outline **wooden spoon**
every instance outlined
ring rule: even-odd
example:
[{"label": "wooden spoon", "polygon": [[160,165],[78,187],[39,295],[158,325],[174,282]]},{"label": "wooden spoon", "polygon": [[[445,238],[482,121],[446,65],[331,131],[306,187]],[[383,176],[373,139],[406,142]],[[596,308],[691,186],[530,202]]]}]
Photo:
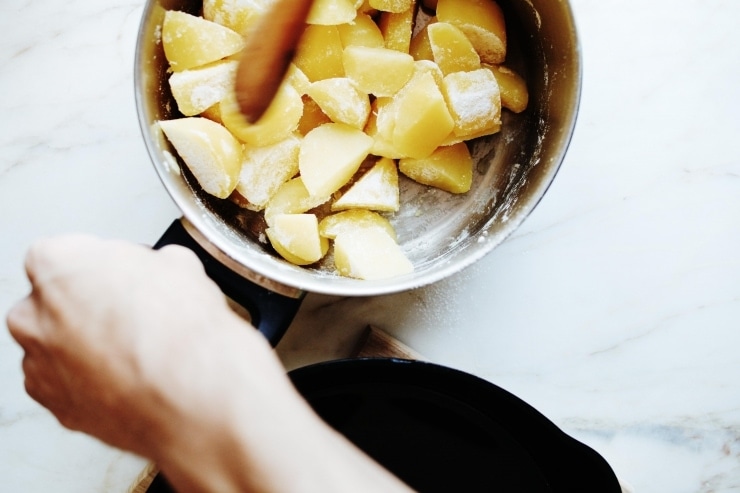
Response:
[{"label": "wooden spoon", "polygon": [[268,107],[281,83],[292,58],[299,39],[304,29],[304,25],[312,4],[312,0],[274,0],[245,36],[245,44],[236,74],[236,98],[245,117],[252,123],[256,122]]}]

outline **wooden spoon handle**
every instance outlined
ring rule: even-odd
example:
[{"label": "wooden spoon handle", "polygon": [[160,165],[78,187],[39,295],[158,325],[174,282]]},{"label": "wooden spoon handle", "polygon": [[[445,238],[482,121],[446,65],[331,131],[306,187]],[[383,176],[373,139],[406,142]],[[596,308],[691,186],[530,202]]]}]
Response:
[{"label": "wooden spoon handle", "polygon": [[245,36],[245,46],[242,53],[236,76],[236,97],[242,112],[249,122],[256,122],[268,107],[281,83],[294,54],[297,43],[304,29],[305,22],[312,4],[312,0],[275,0]]}]

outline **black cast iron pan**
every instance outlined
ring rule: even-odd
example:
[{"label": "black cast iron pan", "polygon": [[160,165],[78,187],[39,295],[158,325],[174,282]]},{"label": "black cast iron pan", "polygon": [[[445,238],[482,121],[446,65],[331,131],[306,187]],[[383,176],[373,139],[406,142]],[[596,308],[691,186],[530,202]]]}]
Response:
[{"label": "black cast iron pan", "polygon": [[[386,358],[345,360],[316,364],[293,371],[289,374],[297,388],[321,417],[376,460],[418,491],[427,492],[620,493],[622,488],[610,466],[597,452],[566,434],[535,409],[514,395],[482,379],[460,371],[430,363]],[[173,491],[160,474],[148,488],[147,493],[167,493]]]}]

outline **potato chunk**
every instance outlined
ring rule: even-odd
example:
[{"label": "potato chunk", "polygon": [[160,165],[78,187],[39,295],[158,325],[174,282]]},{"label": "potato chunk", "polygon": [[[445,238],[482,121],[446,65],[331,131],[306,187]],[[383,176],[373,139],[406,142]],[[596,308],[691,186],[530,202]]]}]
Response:
[{"label": "potato chunk", "polygon": [[501,104],[499,88],[495,78],[490,70],[482,68],[468,72],[456,72],[445,76],[442,86],[445,100],[454,119],[454,135],[463,138],[471,138],[497,132],[500,128]]},{"label": "potato chunk", "polygon": [[272,224],[275,217],[280,214],[296,214],[303,213],[319,206],[329,200],[329,196],[321,197],[311,196],[305,186],[301,177],[296,177],[282,184],[266,205],[264,212],[265,221],[268,225]]},{"label": "potato chunk", "polygon": [[373,8],[381,11],[398,13],[407,11],[415,4],[414,0],[369,0],[368,2],[369,6]]},{"label": "potato chunk", "polygon": [[180,71],[204,65],[232,55],[240,51],[243,47],[243,39],[239,34],[219,24],[180,11],[166,11],[162,28],[162,42],[165,55],[173,71]]},{"label": "potato chunk", "polygon": [[249,208],[255,210],[262,210],[277,191],[281,185],[293,177],[298,173],[298,157],[301,141],[299,137],[292,135],[286,139],[271,145],[258,147],[250,146],[244,146],[243,159],[238,183],[236,189],[249,203]]},{"label": "potato chunk", "polygon": [[434,59],[444,75],[446,75],[454,72],[475,70],[481,68],[480,58],[477,52],[464,33],[459,29],[453,25],[445,22],[438,22],[428,26],[428,33],[430,45]]},{"label": "potato chunk", "polygon": [[357,14],[353,1],[349,0],[314,0],[313,4],[306,20],[307,24],[324,25],[336,25],[343,24],[353,21]]},{"label": "potato chunk", "polygon": [[494,75],[499,85],[501,100],[501,105],[515,113],[519,113],[525,110],[528,104],[528,92],[525,79],[512,70],[504,66],[488,66],[487,64],[486,68],[490,69]]},{"label": "potato chunk", "polygon": [[464,193],[470,190],[472,183],[473,161],[465,142],[453,145],[439,148],[428,157],[421,159],[406,158],[399,161],[399,170],[408,177],[422,184],[432,186],[455,194]]},{"label": "potato chunk", "polygon": [[338,235],[349,230],[360,228],[379,228],[390,236],[395,242],[396,238],[396,234],[395,230],[388,219],[377,213],[364,209],[352,209],[340,212],[324,217],[319,223],[319,231],[321,235],[330,239],[334,239]]},{"label": "potato chunk", "polygon": [[348,46],[344,51],[342,56],[344,69],[346,76],[353,80],[359,89],[364,92],[379,97],[392,96],[406,84],[413,74],[413,58],[408,54],[389,49],[358,46]]},{"label": "potato chunk", "polygon": [[299,133],[304,136],[315,128],[323,124],[332,122],[331,118],[323,112],[320,106],[312,99],[308,96],[304,96],[303,99],[304,104],[303,113],[299,123],[298,130]]},{"label": "potato chunk", "polygon": [[233,61],[220,61],[204,66],[173,73],[168,81],[179,110],[184,116],[194,116],[199,114],[218,103],[231,91],[234,85],[236,70],[239,62]]},{"label": "potato chunk", "polygon": [[413,5],[408,10],[396,13],[394,12],[381,12],[378,24],[383,35],[386,48],[391,49],[405,53],[409,53],[411,39],[413,31],[416,10]]},{"label": "potato chunk", "polygon": [[363,46],[380,48],[385,47],[385,43],[382,32],[379,27],[369,15],[359,13],[353,21],[348,23],[337,26],[341,41],[344,48],[348,46]]},{"label": "potato chunk", "polygon": [[392,146],[392,132],[394,123],[392,114],[392,107],[393,99],[389,97],[385,98],[376,98],[371,104],[371,112],[364,132],[369,136],[373,138],[373,145],[371,150],[372,155],[397,159],[405,156]]},{"label": "potato chunk", "polygon": [[397,243],[385,232],[378,228],[370,227],[359,227],[340,232],[334,239],[334,252],[335,266],[341,275],[360,279],[371,280],[385,279],[402,275],[412,273],[414,268]]},{"label": "potato chunk", "polygon": [[232,193],[236,186],[241,166],[242,152],[242,146],[231,134],[228,130],[219,124],[207,119],[198,117],[188,117],[174,120],[160,121],[159,125],[182,159],[193,174],[204,191],[219,198],[226,198]]},{"label": "potato chunk", "polygon": [[422,158],[430,155],[451,132],[455,126],[455,122],[452,117],[444,98],[431,72],[424,72],[409,83],[397,97],[398,101],[394,106],[396,111],[392,142],[394,148],[409,157]]},{"label": "potato chunk", "polygon": [[321,259],[328,250],[328,241],[319,235],[317,217],[313,214],[279,214],[274,218],[273,223],[266,231],[267,236],[274,249],[288,261],[297,265],[306,265],[314,263]]},{"label": "potato chunk", "polygon": [[346,184],[352,177],[367,156],[373,144],[373,139],[357,129],[348,125],[339,123],[328,123],[314,129],[305,136],[299,154],[299,169],[304,184],[310,195],[316,197],[325,197],[330,195]]},{"label": "potato chunk", "polygon": [[337,26],[310,25],[305,28],[297,47],[293,62],[297,67],[301,69],[311,82],[324,79],[345,76],[342,58],[343,47]]},{"label": "potato chunk", "polygon": [[344,123],[359,129],[364,128],[371,110],[369,95],[359,90],[348,77],[325,79],[312,83],[307,90],[307,95],[311,97],[331,120],[338,123]]},{"label": "potato chunk", "polygon": [[463,31],[476,49],[482,61],[491,64],[500,64],[505,60],[507,42],[505,20],[502,10],[494,0],[438,0],[436,16],[440,22],[447,22],[456,26]]},{"label": "potato chunk", "polygon": [[203,0],[203,17],[208,20],[221,24],[243,35],[252,27],[256,19],[266,11],[268,5],[275,0]]},{"label": "potato chunk", "polygon": [[412,37],[409,48],[409,52],[415,60],[426,60],[433,61],[434,57],[432,51],[428,33],[428,29],[432,23],[436,22],[436,19],[432,19],[429,23],[415,33]]},{"label": "potato chunk", "polygon": [[374,166],[363,175],[339,198],[332,203],[332,210],[337,211],[353,208],[393,212],[399,209],[399,197],[398,174],[396,163],[392,159],[381,158]]}]

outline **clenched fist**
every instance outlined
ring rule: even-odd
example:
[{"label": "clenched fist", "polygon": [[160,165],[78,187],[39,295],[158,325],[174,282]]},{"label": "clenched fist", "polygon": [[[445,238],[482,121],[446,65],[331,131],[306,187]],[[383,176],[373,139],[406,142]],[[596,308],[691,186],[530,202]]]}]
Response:
[{"label": "clenched fist", "polygon": [[32,291],[9,312],[6,323],[12,335],[24,350],[23,367],[27,392],[69,428],[88,433],[112,445],[155,460],[178,491],[212,491],[221,493],[253,491],[406,491],[405,486],[323,423],[296,392],[265,338],[230,310],[220,289],[208,278],[196,256],[182,247],[172,246],[155,251],[143,246],[85,236],[66,236],[38,242],[29,249],[25,265]]}]

